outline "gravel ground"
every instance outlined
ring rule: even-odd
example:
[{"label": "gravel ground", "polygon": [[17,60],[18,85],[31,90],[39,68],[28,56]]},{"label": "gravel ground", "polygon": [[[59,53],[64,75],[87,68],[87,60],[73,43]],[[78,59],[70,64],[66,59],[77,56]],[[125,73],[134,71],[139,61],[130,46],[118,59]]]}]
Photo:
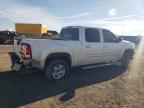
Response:
[{"label": "gravel ground", "polygon": [[7,53],[12,50],[12,46],[0,46],[0,52],[2,52],[0,55],[0,108],[18,107],[27,108],[143,108],[144,104],[144,73],[143,75],[144,69],[144,59],[142,55],[144,54],[143,45],[140,45],[134,59],[127,70],[125,70],[115,66],[106,67],[102,68],[96,68],[84,70],[73,70],[69,78],[58,82],[48,82],[45,77],[43,73],[38,71],[25,75],[21,75],[10,70],[10,59]]}]

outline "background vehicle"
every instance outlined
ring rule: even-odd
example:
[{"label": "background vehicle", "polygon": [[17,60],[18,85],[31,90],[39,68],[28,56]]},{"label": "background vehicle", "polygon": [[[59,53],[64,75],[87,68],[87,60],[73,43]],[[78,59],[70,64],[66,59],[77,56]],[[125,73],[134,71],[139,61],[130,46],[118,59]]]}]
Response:
[{"label": "background vehicle", "polygon": [[137,48],[142,38],[143,37],[139,35],[137,36],[119,36],[123,38],[123,40],[125,40],[135,43],[136,48]]},{"label": "background vehicle", "polygon": [[16,37],[14,41],[15,52],[17,56],[17,59],[12,66],[14,70],[18,71],[22,68],[28,68],[35,67],[40,69],[45,72],[46,77],[50,80],[58,80],[66,77],[69,73],[70,68],[72,67],[79,66],[85,69],[100,66],[110,65],[120,63],[122,67],[127,67],[129,63],[129,61],[132,57],[134,53],[135,49],[135,45],[131,42],[122,40],[121,38],[117,37],[110,31],[106,29],[80,26],[70,26],[62,28],[62,29],[60,33],[60,38],[58,39],[52,39],[30,38],[23,38],[22,40],[18,40]]},{"label": "background vehicle", "polygon": [[29,36],[36,36],[40,37],[45,34],[47,34],[47,27],[45,25],[41,24],[35,24],[21,23],[16,23],[15,26],[16,32],[17,32],[24,35]]},{"label": "background vehicle", "polygon": [[11,44],[13,44],[13,39],[16,34],[15,32],[11,31],[0,31],[0,44],[8,44],[6,43]]}]

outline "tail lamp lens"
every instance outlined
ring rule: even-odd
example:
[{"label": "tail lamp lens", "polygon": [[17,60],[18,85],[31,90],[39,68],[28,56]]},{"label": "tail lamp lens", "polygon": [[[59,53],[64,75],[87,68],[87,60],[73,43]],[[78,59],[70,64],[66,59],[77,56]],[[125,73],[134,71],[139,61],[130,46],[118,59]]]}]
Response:
[{"label": "tail lamp lens", "polygon": [[21,53],[24,59],[25,58],[31,58],[32,54],[31,56],[31,48],[29,44],[23,43],[21,45]]}]

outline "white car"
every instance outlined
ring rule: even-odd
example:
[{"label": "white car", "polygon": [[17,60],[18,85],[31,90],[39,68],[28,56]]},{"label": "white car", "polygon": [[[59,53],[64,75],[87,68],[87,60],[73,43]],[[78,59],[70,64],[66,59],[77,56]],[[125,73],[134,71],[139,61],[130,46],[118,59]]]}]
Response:
[{"label": "white car", "polygon": [[121,66],[126,67],[127,67],[130,59],[132,58],[135,51],[135,47],[134,43],[127,41],[125,41],[120,38],[116,36],[110,31],[106,29],[101,28],[97,28],[80,26],[69,26],[62,28],[62,29],[60,33],[60,39],[53,39],[31,38],[24,38],[20,41],[17,40],[21,40],[16,38],[15,37],[14,43],[15,51],[15,55],[17,55],[17,59],[12,66],[14,70],[18,71],[22,68],[30,68],[34,67],[42,70],[42,72],[45,72],[46,77],[50,80],[57,80],[65,78],[69,74],[71,67],[81,67],[84,69],[89,68],[114,64],[121,64]]}]

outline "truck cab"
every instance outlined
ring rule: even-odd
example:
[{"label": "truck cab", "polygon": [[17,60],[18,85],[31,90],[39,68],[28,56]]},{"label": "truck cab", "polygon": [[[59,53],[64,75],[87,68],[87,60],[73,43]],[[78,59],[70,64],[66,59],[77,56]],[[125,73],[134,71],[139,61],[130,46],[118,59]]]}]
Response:
[{"label": "truck cab", "polygon": [[82,45],[82,63],[83,65],[99,63],[106,62],[115,62],[121,59],[122,56],[125,50],[133,50],[134,53],[135,45],[131,42],[122,40],[122,38],[118,37],[113,33],[109,30],[101,28],[88,27],[80,26],[70,26],[68,27],[63,28],[60,34],[61,37],[62,35],[62,39],[66,39],[71,40],[71,39],[76,41],[80,41]]}]

